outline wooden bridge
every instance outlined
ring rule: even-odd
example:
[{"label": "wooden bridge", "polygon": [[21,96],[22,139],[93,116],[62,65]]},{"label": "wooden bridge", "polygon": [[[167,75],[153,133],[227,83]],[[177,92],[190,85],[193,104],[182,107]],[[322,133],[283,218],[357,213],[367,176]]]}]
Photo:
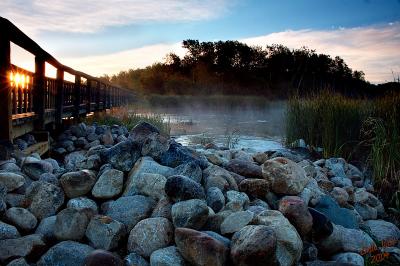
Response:
[{"label": "wooden bridge", "polygon": [[[102,80],[71,68],[60,63],[7,19],[0,17],[0,141],[10,141],[22,135],[35,130],[43,130],[47,128],[52,128],[62,125],[63,120],[73,118],[77,119],[91,113],[101,111],[122,105],[132,100],[134,96],[132,91],[118,87]],[[35,59],[35,73],[11,64],[11,42],[34,55]],[[45,66],[46,62],[57,69],[56,78],[45,77]],[[75,82],[71,82],[64,79],[64,72],[75,76]]]}]

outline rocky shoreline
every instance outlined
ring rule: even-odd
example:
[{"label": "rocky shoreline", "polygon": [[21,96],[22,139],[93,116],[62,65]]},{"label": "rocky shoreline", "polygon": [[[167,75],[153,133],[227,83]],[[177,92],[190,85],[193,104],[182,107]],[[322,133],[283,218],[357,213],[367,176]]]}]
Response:
[{"label": "rocky shoreline", "polygon": [[[383,205],[373,192],[373,186],[359,169],[340,158],[313,160],[309,154],[285,149],[258,153],[240,150],[222,149],[213,145],[194,147],[185,147],[164,136],[151,124],[141,123],[130,132],[123,126],[86,125],[82,123],[66,130],[52,142],[51,158],[42,159],[36,154],[25,156],[15,149],[12,160],[0,161],[0,265],[7,265],[171,265],[361,265],[376,260],[400,264],[400,230],[392,223],[385,221],[387,215]],[[16,142],[20,149],[36,142],[30,136]]]}]

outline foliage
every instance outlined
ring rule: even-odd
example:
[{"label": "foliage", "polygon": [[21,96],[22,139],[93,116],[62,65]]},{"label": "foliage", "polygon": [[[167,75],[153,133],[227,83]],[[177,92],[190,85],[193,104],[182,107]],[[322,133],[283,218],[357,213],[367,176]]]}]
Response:
[{"label": "foliage", "polygon": [[273,97],[286,97],[295,91],[301,95],[308,94],[324,88],[331,88],[348,95],[373,94],[375,86],[365,82],[363,71],[354,71],[339,57],[332,58],[328,55],[315,53],[317,51],[305,48],[291,50],[283,45],[271,45],[264,48],[257,46],[251,46],[235,41],[200,42],[196,40],[185,40],[182,44],[187,51],[186,55],[182,58],[175,54],[171,53],[167,55],[164,63],[156,63],[144,69],[131,69],[112,76],[103,76],[104,79],[128,88],[134,89],[144,94],[166,94],[189,95],[212,94],[244,94],[261,95]]},{"label": "foliage", "polygon": [[372,170],[373,179],[381,191],[381,195],[387,203],[390,199],[389,191],[394,192],[400,187],[400,95],[388,95],[375,100],[365,99],[354,99],[330,92],[325,92],[306,98],[294,97],[289,100],[287,107],[287,123],[286,128],[288,144],[301,138],[314,147],[322,147],[324,157],[342,157],[353,161],[358,160],[358,164],[364,165]]},{"label": "foliage", "polygon": [[134,113],[130,107],[126,106],[127,107],[113,108],[110,112],[106,113],[98,113],[91,117],[87,118],[89,124],[95,122],[97,123],[111,126],[112,125],[124,125],[130,130],[140,122],[147,122],[153,125],[159,129],[161,133],[166,134],[164,135],[169,135],[171,129],[169,121],[165,121],[162,116],[154,114],[151,115]]}]

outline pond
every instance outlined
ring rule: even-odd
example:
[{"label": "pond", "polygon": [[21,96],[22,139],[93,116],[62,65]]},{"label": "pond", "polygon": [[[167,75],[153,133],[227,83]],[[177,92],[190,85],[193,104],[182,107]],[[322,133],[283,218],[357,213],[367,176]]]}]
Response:
[{"label": "pond", "polygon": [[210,142],[212,142],[218,145],[233,148],[247,148],[259,151],[263,151],[281,148],[284,136],[285,122],[285,112],[286,102],[282,101],[270,101],[264,97],[236,96],[203,96],[199,97],[187,96],[158,96],[149,98],[143,103],[137,104],[135,108],[135,112],[143,114],[154,114],[161,115],[165,121],[169,122],[171,126],[171,136],[184,145],[204,144]]}]

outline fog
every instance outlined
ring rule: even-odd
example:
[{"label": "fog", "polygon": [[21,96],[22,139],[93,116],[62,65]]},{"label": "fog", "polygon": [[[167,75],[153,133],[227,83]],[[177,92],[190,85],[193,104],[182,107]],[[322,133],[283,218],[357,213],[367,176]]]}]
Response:
[{"label": "fog", "polygon": [[282,101],[270,101],[262,97],[236,96],[202,96],[198,97],[190,96],[159,96],[149,98],[136,104],[135,111],[140,113],[161,115],[165,121],[169,121],[171,125],[171,136],[175,137],[177,141],[187,145],[206,142],[210,140],[219,145],[234,144],[234,148],[250,148],[262,151],[279,148],[284,136],[285,118],[285,110],[286,102]]}]

